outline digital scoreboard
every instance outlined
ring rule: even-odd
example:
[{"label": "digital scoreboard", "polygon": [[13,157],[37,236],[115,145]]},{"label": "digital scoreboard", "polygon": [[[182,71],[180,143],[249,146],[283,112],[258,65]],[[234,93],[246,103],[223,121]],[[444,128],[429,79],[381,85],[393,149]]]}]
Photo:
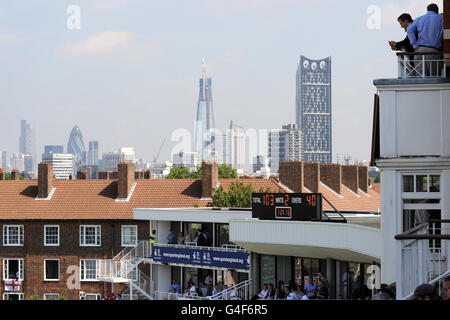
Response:
[{"label": "digital scoreboard", "polygon": [[322,214],[322,194],[316,193],[252,193],[252,217],[264,220],[282,220],[305,221],[316,221],[321,220]]}]

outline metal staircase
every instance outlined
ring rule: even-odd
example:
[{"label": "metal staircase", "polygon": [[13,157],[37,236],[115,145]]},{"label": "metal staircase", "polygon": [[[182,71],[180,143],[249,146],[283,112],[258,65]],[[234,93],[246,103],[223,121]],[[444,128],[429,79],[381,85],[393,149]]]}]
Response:
[{"label": "metal staircase", "polygon": [[113,283],[126,283],[130,286],[127,290],[128,293],[124,292],[124,296],[128,294],[132,299],[137,294],[149,299],[153,299],[150,294],[151,288],[151,278],[139,269],[141,262],[151,259],[151,246],[150,241],[141,241],[134,247],[125,248],[112,259],[99,260],[98,265],[98,280]]}]

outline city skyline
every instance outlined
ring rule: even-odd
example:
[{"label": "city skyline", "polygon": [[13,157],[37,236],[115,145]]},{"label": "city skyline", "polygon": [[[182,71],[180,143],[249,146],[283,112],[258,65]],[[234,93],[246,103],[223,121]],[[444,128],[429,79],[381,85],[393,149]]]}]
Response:
[{"label": "city skyline", "polygon": [[[95,4],[79,0],[82,15],[81,30],[67,30],[66,25],[68,1],[62,1],[50,8],[39,1],[28,5],[26,11],[19,3],[0,4],[0,60],[5,66],[0,79],[0,83],[4,89],[1,110],[8,110],[8,121],[0,129],[1,142],[0,149],[12,154],[17,152],[17,139],[11,138],[11,133],[19,132],[19,119],[28,119],[37,132],[36,150],[40,153],[45,144],[65,144],[71,127],[77,123],[89,139],[101,141],[102,152],[116,149],[120,146],[133,145],[139,158],[152,159],[157,152],[160,142],[178,128],[191,130],[198,93],[198,60],[205,55],[215,79],[214,95],[216,127],[225,128],[232,118],[246,128],[278,128],[287,123],[295,123],[295,70],[300,53],[309,56],[333,56],[333,160],[337,153],[352,154],[354,158],[365,160],[369,159],[371,130],[363,124],[372,119],[373,91],[370,79],[391,76],[396,60],[386,41],[404,39],[404,33],[396,21],[398,12],[410,12],[414,17],[426,12],[423,1],[357,1],[342,5],[326,1],[333,16],[327,15],[328,25],[336,25],[333,29],[318,26],[312,33],[307,26],[315,25],[317,8],[314,4],[291,1],[264,1],[260,4],[216,3],[197,2],[178,6],[160,1],[150,4],[140,1],[101,1]],[[371,30],[366,27],[368,5],[378,5],[382,11],[381,30]],[[367,54],[355,56],[347,54],[356,38]],[[162,149],[160,159],[170,159],[170,152],[175,143],[169,141]],[[170,13],[179,23],[172,25],[161,18]],[[143,11],[150,12],[150,19],[141,17]],[[45,21],[36,27],[36,16]],[[207,20],[209,28],[203,28],[204,22],[200,17]],[[53,38],[43,41],[46,34],[51,34]],[[339,18],[346,14],[346,22]],[[27,90],[27,95],[18,94]]]}]

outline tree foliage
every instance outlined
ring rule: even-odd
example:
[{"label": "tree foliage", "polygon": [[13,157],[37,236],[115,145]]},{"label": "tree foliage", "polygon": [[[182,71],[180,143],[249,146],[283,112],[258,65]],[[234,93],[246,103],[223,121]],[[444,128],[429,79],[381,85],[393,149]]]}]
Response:
[{"label": "tree foliage", "polygon": [[212,199],[213,201],[208,205],[211,207],[216,207],[239,208],[252,208],[252,193],[256,192],[261,193],[271,192],[271,189],[261,189],[257,191],[253,189],[252,185],[250,184],[245,185],[241,182],[232,183],[228,191],[224,191],[223,186],[221,186],[215,190]]},{"label": "tree foliage", "polygon": [[218,167],[218,171],[219,179],[235,179],[238,177],[237,172],[237,170],[232,168],[232,167],[227,165],[224,163]]},{"label": "tree foliage", "polygon": [[170,173],[166,177],[166,179],[196,179],[201,178],[201,168],[199,167],[196,168],[196,171],[192,172],[190,172],[188,168],[186,166],[182,165],[179,167],[175,167],[171,169]]}]

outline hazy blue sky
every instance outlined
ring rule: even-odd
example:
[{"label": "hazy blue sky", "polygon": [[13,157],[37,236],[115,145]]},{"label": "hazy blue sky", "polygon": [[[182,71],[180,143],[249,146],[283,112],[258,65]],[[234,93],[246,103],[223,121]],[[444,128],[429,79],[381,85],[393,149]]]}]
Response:
[{"label": "hazy blue sky", "polygon": [[[39,160],[45,144],[63,144],[65,149],[72,126],[79,124],[87,146],[87,140],[100,140],[100,152],[116,150],[119,145],[135,147],[137,155],[151,161],[165,136],[168,140],[161,154],[161,160],[168,157],[175,142],[170,142],[170,135],[177,127],[192,130],[197,106],[198,83],[201,73],[201,57],[206,57],[209,73],[213,80],[213,93],[216,127],[224,130],[231,120],[246,128],[280,128],[285,124],[295,122],[295,75],[300,54],[313,58],[332,56],[333,91],[333,157],[338,153],[349,153],[359,160],[370,158],[374,85],[372,79],[396,76],[396,57],[387,44],[387,40],[402,40],[406,35],[395,20],[402,12],[410,12],[414,17],[425,13],[429,1],[417,0],[375,1],[357,0],[328,0],[314,1],[292,0],[48,0],[0,0],[0,150],[18,152],[20,119],[27,119],[36,130],[36,143]],[[65,24],[70,15],[66,12],[68,5],[78,5],[81,10],[81,30],[69,30]],[[375,5],[381,9],[381,29],[370,30],[367,26],[367,7]]]}]

